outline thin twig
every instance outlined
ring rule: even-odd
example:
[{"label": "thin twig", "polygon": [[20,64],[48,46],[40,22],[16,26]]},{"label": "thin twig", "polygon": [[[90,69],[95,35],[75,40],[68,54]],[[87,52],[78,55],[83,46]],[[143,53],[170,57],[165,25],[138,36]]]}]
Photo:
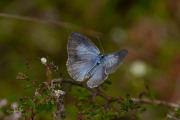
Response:
[{"label": "thin twig", "polygon": [[65,22],[53,20],[48,20],[40,18],[29,17],[25,16],[16,15],[5,13],[0,13],[0,17],[2,17],[14,19],[26,21],[39,23],[44,24],[54,25],[60,27],[71,29],[78,31],[83,32],[89,35],[94,37],[98,36],[102,36],[102,33],[98,32],[94,30],[85,28],[77,25],[75,25]]},{"label": "thin twig", "polygon": [[[110,102],[114,102],[119,100],[109,96],[101,91],[96,89],[92,89],[83,84],[79,82],[74,81],[69,79],[64,79],[60,82],[68,83],[72,85],[74,85],[82,87],[94,93],[95,93],[105,99],[109,101]],[[173,103],[168,102],[159,100],[153,100],[153,101],[149,99],[139,98],[132,98],[133,101],[137,103],[141,103],[150,104],[156,103],[158,105],[163,105],[174,108],[175,109],[179,109],[180,107],[180,105]]]},{"label": "thin twig", "polygon": [[132,98],[133,101],[137,103],[142,103],[151,104],[156,103],[158,105],[163,105],[177,109],[180,108],[180,105],[173,103],[168,102],[159,100],[153,100],[153,101],[149,99],[142,99],[136,98]]},{"label": "thin twig", "polygon": [[[51,91],[52,91],[50,95],[51,95],[51,97],[57,96],[55,98],[55,102],[54,100],[56,108],[57,111],[52,113],[53,117],[53,120],[62,120],[66,117],[65,102],[64,98],[65,98],[66,93],[64,91],[60,90],[55,90],[56,85],[53,83],[60,82],[61,82],[62,78],[57,78],[59,79],[55,79],[51,80],[51,84],[48,86]],[[58,84],[59,89],[60,88],[60,84]]]},{"label": "thin twig", "polygon": [[61,82],[69,83],[73,85],[76,85],[84,88],[94,93],[95,93],[105,99],[109,101],[112,101],[113,100],[112,97],[111,97],[100,91],[99,90],[90,88],[84,84],[82,84],[82,83],[71,80],[67,79],[63,79],[63,81]]}]

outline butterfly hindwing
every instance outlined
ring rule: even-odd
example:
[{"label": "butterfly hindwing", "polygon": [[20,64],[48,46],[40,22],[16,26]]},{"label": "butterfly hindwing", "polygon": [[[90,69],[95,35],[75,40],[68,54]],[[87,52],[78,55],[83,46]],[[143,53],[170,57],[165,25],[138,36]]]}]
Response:
[{"label": "butterfly hindwing", "polygon": [[128,53],[129,52],[125,49],[121,49],[123,50],[119,50],[115,52],[108,55],[104,61],[104,63],[106,67],[106,73],[109,74],[115,72],[119,66],[124,60]]},{"label": "butterfly hindwing", "polygon": [[108,74],[115,72],[119,66],[124,60],[127,55],[128,51],[125,49],[121,49],[123,50],[120,50],[116,52],[112,53],[105,57],[104,61],[102,63],[101,62],[99,66],[95,67],[94,73],[91,77],[87,83],[87,86],[91,88],[96,87],[98,86],[106,80],[108,76]]},{"label": "butterfly hindwing", "polygon": [[86,79],[87,78],[88,78],[87,74],[88,72],[92,67],[94,63],[91,61],[78,61],[76,62],[68,62],[66,63],[68,72],[69,72],[70,76],[74,79],[78,81],[82,81]]},{"label": "butterfly hindwing", "polygon": [[108,74],[105,73],[105,66],[106,65],[102,64],[101,65],[97,67],[95,72],[88,81],[87,84],[87,86],[91,88],[99,86],[99,85],[107,79],[108,75]]}]

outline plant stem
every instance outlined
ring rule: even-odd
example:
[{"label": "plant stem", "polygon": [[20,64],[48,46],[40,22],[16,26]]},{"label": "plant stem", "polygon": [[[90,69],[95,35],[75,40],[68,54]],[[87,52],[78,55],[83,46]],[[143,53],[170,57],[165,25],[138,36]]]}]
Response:
[{"label": "plant stem", "polygon": [[[74,81],[74,80],[67,79],[63,79],[59,82],[64,83],[70,83],[68,84],[79,86],[84,88],[94,93],[95,93],[101,97],[109,101],[110,102],[114,102],[119,100],[117,99],[112,97],[97,89],[91,88],[90,88],[84,84],[83,84],[79,82]],[[132,98],[133,101],[137,103],[151,104],[156,103],[158,105],[163,105],[174,108],[175,109],[176,109],[180,108],[180,105],[176,104],[177,103],[172,103],[164,101],[158,100],[153,100],[141,98]]]},{"label": "plant stem", "polygon": [[87,34],[93,37],[102,36],[102,33],[99,32],[91,29],[89,29],[76,25],[61,21],[52,20],[48,20],[40,18],[29,17],[25,16],[16,15],[5,13],[0,13],[0,17],[15,19],[20,20],[26,21],[39,23],[44,24],[52,25],[65,28],[70,29],[74,29],[74,30],[82,32]]}]

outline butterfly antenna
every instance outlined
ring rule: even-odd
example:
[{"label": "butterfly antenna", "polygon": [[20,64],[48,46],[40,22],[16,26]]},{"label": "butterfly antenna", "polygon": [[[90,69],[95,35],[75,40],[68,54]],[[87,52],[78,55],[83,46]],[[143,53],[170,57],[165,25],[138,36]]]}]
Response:
[{"label": "butterfly antenna", "polygon": [[99,37],[97,36],[98,41],[100,45],[103,52],[104,55],[104,50],[101,44]]}]

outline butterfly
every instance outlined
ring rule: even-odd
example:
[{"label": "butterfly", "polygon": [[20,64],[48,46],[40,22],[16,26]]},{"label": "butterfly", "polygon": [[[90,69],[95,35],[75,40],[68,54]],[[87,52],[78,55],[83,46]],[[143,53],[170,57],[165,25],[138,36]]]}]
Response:
[{"label": "butterfly", "polygon": [[104,54],[101,54],[99,50],[95,45],[94,43],[90,41],[87,37],[77,32],[72,32],[69,37],[68,41],[67,46],[68,59],[66,63],[67,69],[68,72],[73,79],[77,81],[83,81],[88,78],[89,78],[88,83],[87,81],[87,86],[91,88],[97,87],[107,79],[108,75],[109,74],[115,72],[120,65],[124,60],[128,53],[128,50],[124,49],[122,49],[108,55]]}]

